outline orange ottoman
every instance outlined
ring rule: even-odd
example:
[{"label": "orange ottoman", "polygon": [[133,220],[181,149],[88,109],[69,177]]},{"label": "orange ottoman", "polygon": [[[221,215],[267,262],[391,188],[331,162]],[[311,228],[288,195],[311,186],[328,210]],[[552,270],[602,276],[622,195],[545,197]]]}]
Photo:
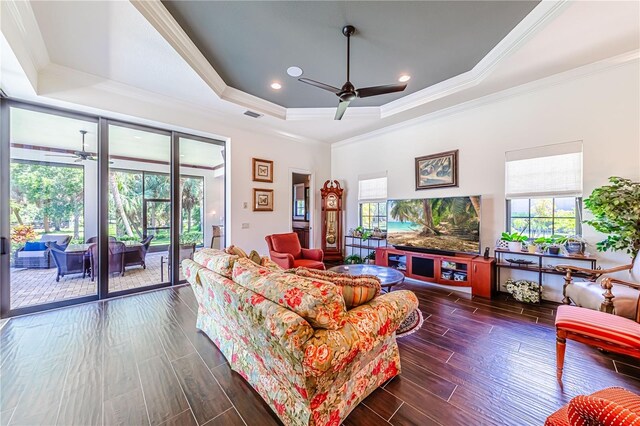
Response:
[{"label": "orange ottoman", "polygon": [[566,346],[566,339],[573,340],[613,352],[640,358],[640,324],[629,319],[611,314],[575,306],[561,305],[557,310],[555,322],[556,328],[556,336],[557,378],[561,381],[563,370],[564,358]]},{"label": "orange ottoman", "polygon": [[592,425],[615,426],[640,426],[640,396],[618,387],[613,387],[598,391],[589,396],[581,395],[574,398],[566,405],[547,418],[544,426],[588,426]]}]

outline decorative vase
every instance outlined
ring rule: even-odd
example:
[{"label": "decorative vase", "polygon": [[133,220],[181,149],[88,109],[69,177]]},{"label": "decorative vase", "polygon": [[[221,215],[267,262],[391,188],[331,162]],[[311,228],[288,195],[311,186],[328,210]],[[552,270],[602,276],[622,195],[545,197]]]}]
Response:
[{"label": "decorative vase", "polygon": [[521,252],[522,250],[522,242],[516,241],[518,242],[510,241],[512,242],[508,242],[508,250],[512,252]]},{"label": "decorative vase", "polygon": [[584,254],[585,249],[585,245],[583,242],[575,241],[569,241],[571,242],[567,242],[565,246],[568,253],[571,254],[580,254],[580,255]]}]

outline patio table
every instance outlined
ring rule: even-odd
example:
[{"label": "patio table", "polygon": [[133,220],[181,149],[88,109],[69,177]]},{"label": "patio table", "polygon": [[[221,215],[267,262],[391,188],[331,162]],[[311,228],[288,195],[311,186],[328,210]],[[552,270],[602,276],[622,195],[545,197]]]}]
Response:
[{"label": "patio table", "polygon": [[[96,243],[83,243],[79,244],[69,244],[65,250],[66,253],[82,253],[88,251],[90,247]],[[125,245],[125,251],[136,251],[139,247],[143,247],[141,243],[137,241],[122,241]]]}]

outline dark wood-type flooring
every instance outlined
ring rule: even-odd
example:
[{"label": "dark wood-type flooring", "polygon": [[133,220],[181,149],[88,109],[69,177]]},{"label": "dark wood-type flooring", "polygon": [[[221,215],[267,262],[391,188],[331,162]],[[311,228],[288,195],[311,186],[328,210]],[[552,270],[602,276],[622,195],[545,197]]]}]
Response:
[{"label": "dark wood-type flooring", "polygon": [[[0,378],[0,425],[148,425],[267,425],[280,423],[267,405],[228,365],[222,355],[204,334],[195,329],[196,302],[190,287],[184,286],[11,319],[0,332],[1,355]],[[423,328],[415,334],[399,339],[403,373],[369,396],[345,421],[345,425],[485,425],[541,425],[547,416],[577,394],[588,393],[607,386],[619,385],[640,393],[640,365],[629,358],[603,355],[596,350],[574,342],[568,342],[564,387],[556,383],[554,365],[554,305],[532,306],[504,300],[484,300],[422,284],[402,284],[418,294],[425,321]]]}]

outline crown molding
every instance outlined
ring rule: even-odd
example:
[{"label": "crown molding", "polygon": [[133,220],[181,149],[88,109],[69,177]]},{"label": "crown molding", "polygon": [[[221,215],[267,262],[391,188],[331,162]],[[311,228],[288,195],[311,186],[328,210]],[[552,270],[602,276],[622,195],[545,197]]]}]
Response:
[{"label": "crown molding", "polygon": [[[351,107],[346,115],[351,118],[385,118],[445,97],[476,85],[489,75],[496,65],[534,34],[547,22],[559,14],[570,0],[547,0],[541,2],[502,40],[471,70],[429,87],[378,107]],[[133,4],[160,34],[214,90],[220,98],[268,115],[287,120],[321,120],[333,118],[334,110],[330,108],[287,108],[227,86],[220,76],[164,6],[160,0],[130,0]]]},{"label": "crown molding", "polygon": [[227,86],[224,90],[221,96],[221,99],[228,101],[255,111],[270,115],[282,119],[286,119],[287,109],[281,106],[229,86]]},{"label": "crown molding", "polygon": [[211,88],[220,98],[227,87],[225,82],[211,65],[182,28],[164,6],[160,0],[131,0],[131,3],[159,33]]},{"label": "crown molding", "polygon": [[552,19],[556,17],[569,4],[568,0],[542,1],[503,39],[482,59],[469,71],[381,106],[381,117],[385,118],[442,98],[476,85],[482,82],[501,61],[507,57]]},{"label": "crown molding", "polygon": [[553,75],[471,100],[408,120],[342,140],[331,144],[332,149],[357,143],[372,138],[413,126],[500,101],[534,92],[550,87],[586,77],[636,61],[640,61],[640,50],[636,49],[628,52]]},{"label": "crown molding", "polygon": [[[40,89],[36,95],[73,104],[81,105],[98,110],[109,111],[145,120],[154,120],[171,126],[177,122],[172,117],[190,117],[197,116],[200,121],[224,129],[234,129],[257,133],[270,137],[276,137],[309,144],[327,146],[325,142],[281,131],[257,120],[238,114],[234,114],[161,94],[156,93],[56,64],[52,62],[39,73]],[[165,114],[166,120],[152,119],[143,111],[158,110]],[[197,127],[184,126],[192,133],[197,134]],[[215,135],[218,140],[229,140],[229,136]],[[206,137],[213,137],[208,132]]]},{"label": "crown molding", "polygon": [[38,72],[50,63],[49,55],[32,8],[30,2],[14,0],[4,0],[0,2],[0,13],[2,34],[3,34],[26,73],[27,77],[34,88],[37,88],[38,80]]}]

